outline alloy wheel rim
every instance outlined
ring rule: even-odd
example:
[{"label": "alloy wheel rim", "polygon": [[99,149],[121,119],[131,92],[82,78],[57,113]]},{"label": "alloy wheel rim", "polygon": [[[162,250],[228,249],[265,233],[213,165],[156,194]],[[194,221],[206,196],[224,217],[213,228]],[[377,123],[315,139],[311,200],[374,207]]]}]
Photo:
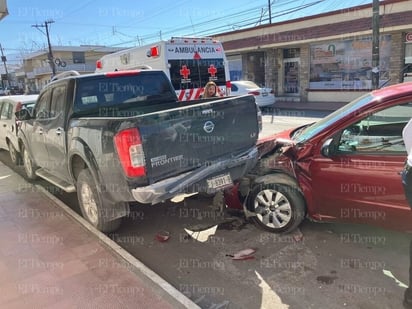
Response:
[{"label": "alloy wheel rim", "polygon": [[86,214],[90,221],[94,224],[98,223],[98,213],[96,201],[95,201],[92,190],[89,185],[85,184],[83,184],[81,188],[80,197],[81,195],[82,204],[84,208]]},{"label": "alloy wheel rim", "polygon": [[259,192],[256,197],[254,202],[255,212],[257,217],[261,223],[268,227],[277,229],[285,226],[291,221],[292,217],[292,209],[291,205],[289,201],[284,194],[272,189],[266,189]]}]

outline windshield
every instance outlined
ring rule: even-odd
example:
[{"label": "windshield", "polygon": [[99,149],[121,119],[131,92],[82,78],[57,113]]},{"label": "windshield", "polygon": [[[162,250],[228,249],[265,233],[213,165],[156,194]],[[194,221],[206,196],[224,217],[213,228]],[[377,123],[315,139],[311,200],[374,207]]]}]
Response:
[{"label": "windshield", "polygon": [[309,139],[316,135],[320,132],[325,128],[334,123],[340,119],[352,113],[360,108],[372,100],[373,96],[369,93],[360,97],[349,103],[325,117],[318,121],[310,125],[303,127],[295,132],[292,137],[295,141],[299,143],[304,142]]}]

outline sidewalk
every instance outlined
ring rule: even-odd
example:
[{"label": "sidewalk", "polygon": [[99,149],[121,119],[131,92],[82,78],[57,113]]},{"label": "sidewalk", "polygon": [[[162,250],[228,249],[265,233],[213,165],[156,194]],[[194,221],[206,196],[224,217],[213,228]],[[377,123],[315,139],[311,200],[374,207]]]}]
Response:
[{"label": "sidewalk", "polygon": [[269,114],[277,115],[282,116],[311,117],[324,117],[334,111],[338,109],[349,102],[301,102],[287,101],[279,99],[277,100],[272,108],[267,108],[266,111]]},{"label": "sidewalk", "polygon": [[200,308],[185,296],[121,248],[109,238],[98,232],[73,211],[39,186],[34,186],[0,162],[0,308],[156,308]]},{"label": "sidewalk", "polygon": [[315,111],[324,111],[331,112],[336,110],[348,103],[349,102],[302,102],[284,101],[280,100],[275,102],[275,106],[273,107],[280,109],[310,111],[308,110]]}]

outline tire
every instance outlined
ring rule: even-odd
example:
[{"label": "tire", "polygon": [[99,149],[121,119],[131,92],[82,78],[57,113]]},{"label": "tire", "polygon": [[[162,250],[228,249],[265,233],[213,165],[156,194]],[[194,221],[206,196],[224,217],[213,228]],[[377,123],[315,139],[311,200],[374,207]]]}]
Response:
[{"label": "tire", "polygon": [[20,155],[17,151],[16,149],[10,141],[8,143],[8,147],[10,156],[12,163],[16,165],[20,165],[22,163],[22,159]]},{"label": "tire", "polygon": [[256,213],[256,216],[251,217],[252,222],[259,227],[267,231],[274,233],[289,233],[296,229],[303,220],[305,216],[305,205],[303,197],[299,190],[297,185],[287,184],[275,184],[271,183],[267,184],[262,183],[253,188],[247,200],[247,206],[249,210]]},{"label": "tire", "polygon": [[22,151],[23,163],[26,175],[29,180],[35,180],[37,177],[36,173],[35,175],[36,166],[35,166],[31,157],[29,153],[26,149],[27,148],[23,146]]},{"label": "tire", "polygon": [[77,195],[81,211],[84,218],[98,230],[104,233],[109,233],[113,232],[119,228],[122,220],[122,218],[118,218],[110,221],[107,220],[107,214],[109,209],[103,204],[102,198],[98,192],[95,181],[94,181],[93,177],[88,169],[83,169],[80,173],[78,177],[76,185],[77,189]]}]

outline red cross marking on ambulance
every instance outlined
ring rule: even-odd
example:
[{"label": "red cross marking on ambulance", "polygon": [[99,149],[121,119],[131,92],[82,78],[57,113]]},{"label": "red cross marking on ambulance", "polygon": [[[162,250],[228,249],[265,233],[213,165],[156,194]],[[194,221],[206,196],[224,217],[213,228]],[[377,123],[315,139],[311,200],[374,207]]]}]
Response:
[{"label": "red cross marking on ambulance", "polygon": [[212,77],[215,77],[217,72],[217,69],[213,66],[215,65],[211,64],[208,69],[208,73],[211,74]]},{"label": "red cross marking on ambulance", "polygon": [[188,77],[190,74],[190,69],[188,69],[186,65],[183,65],[181,69],[180,70],[180,75],[183,76],[184,79],[188,79]]}]

